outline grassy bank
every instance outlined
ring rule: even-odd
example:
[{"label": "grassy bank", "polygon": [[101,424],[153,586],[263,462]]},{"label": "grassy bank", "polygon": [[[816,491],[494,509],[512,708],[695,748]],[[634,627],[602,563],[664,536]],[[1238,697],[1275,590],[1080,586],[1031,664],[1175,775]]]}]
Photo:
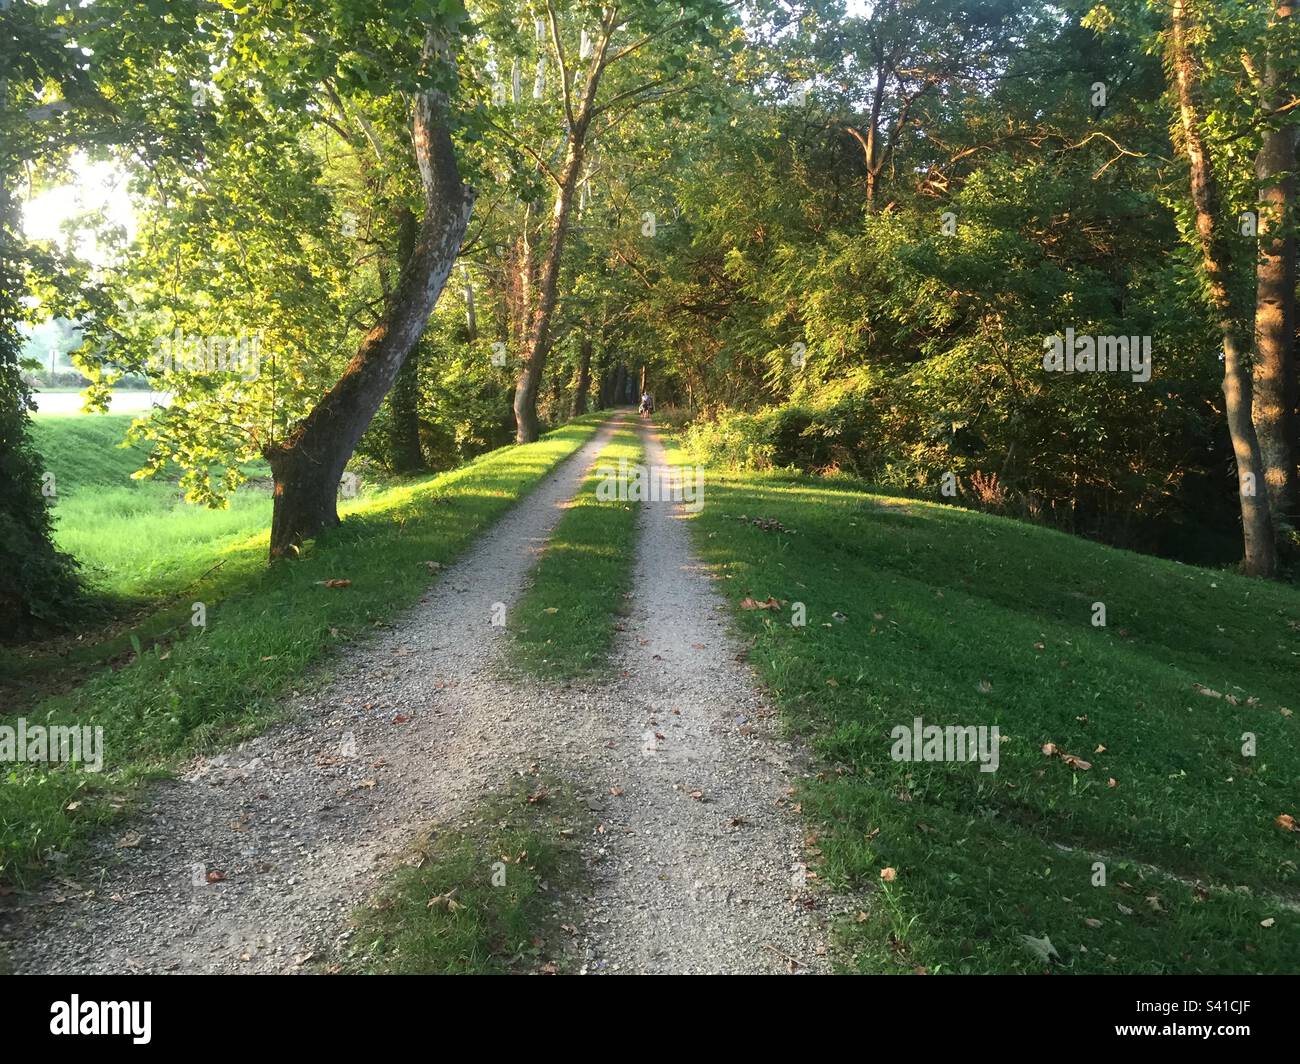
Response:
[{"label": "grassy bank", "polygon": [[583,865],[576,840],[588,829],[589,816],[571,789],[555,779],[532,777],[516,782],[505,794],[482,804],[460,826],[436,828],[414,847],[409,858],[375,902],[358,914],[350,952],[328,970],[367,974],[559,974],[571,967],[564,941],[574,928],[561,916],[580,880]]},{"label": "grassy bank", "polygon": [[635,430],[620,429],[601,453],[583,487],[560,520],[529,580],[529,587],[516,606],[511,624],[515,660],[534,673],[552,678],[570,678],[598,671],[605,663],[619,620],[625,613],[635,559],[639,506],[634,502],[598,498],[598,490],[610,470],[617,470],[621,460],[632,466],[642,463],[645,455]]},{"label": "grassy bank", "polygon": [[[871,892],[870,905],[841,931],[858,970],[877,972],[1282,972],[1300,965],[1300,839],[1285,817],[1300,819],[1300,704],[1300,595],[1296,589],[1114,550],[1034,526],[950,507],[882,495],[842,481],[710,471],[704,510],[691,524],[700,553],[721,575],[738,624],[753,640],[752,661],[794,731],[802,735],[825,766],[800,799],[815,826],[819,876],[831,883]],[[976,763],[894,761],[895,727],[924,724],[999,727],[998,770],[982,773]],[[795,602],[806,607],[806,626],[793,625]],[[752,608],[772,597],[780,609]]]},{"label": "grassy bank", "polygon": [[[433,579],[438,566],[449,562],[596,431],[598,417],[573,422],[531,445],[503,448],[452,472],[383,489],[348,505],[343,525],[310,546],[298,561],[266,566],[266,528],[211,551],[204,560],[220,574],[220,584],[207,581],[185,595],[179,608],[184,618],[167,630],[153,630],[154,641],[147,645],[134,630],[132,653],[114,670],[101,670],[77,688],[45,699],[24,714],[30,723],[71,723],[104,728],[105,762],[103,774],[15,765],[0,789],[0,877],[22,877],[54,854],[66,852],[86,830],[118,809],[124,787],[167,766],[179,754],[262,728],[309,668],[341,644],[361,637],[416,600]],[[191,599],[204,602],[206,626],[191,625]],[[324,582],[342,580],[347,586],[326,587]]]},{"label": "grassy bank", "polygon": [[0,695],[8,705],[25,708],[43,694],[73,685],[90,670],[129,657],[136,642],[146,645],[189,622],[192,601],[220,598],[255,575],[262,566],[255,552],[239,552],[238,547],[270,526],[271,500],[263,463],[245,467],[252,480],[232,495],[228,509],[212,510],[186,503],[174,479],[131,480],[146,456],[143,446],[120,446],[133,417],[127,414],[35,418],[32,435],[55,487],[53,510],[57,546],[77,559],[91,596],[78,631],[18,647],[0,647]]}]

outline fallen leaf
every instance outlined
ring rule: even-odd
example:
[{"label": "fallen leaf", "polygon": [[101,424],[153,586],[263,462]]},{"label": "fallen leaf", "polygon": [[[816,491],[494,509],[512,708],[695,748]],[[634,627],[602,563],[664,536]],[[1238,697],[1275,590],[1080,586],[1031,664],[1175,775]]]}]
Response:
[{"label": "fallen leaf", "polygon": [[1085,918],[1084,922],[1089,928],[1096,929],[1102,927],[1104,923],[1100,920],[1095,918]]},{"label": "fallen leaf", "polygon": [[327,579],[327,580],[319,582],[321,586],[328,588],[343,588],[350,587],[353,582],[349,579]]},{"label": "fallen leaf", "polygon": [[1059,959],[1059,955],[1047,935],[1040,939],[1029,935],[1021,934],[1020,939],[1023,945],[1032,953],[1045,963],[1049,962],[1054,958]]},{"label": "fallen leaf", "polygon": [[213,869],[207,872],[206,877],[207,882],[212,883],[220,882],[226,880],[226,877],[225,873],[217,869]]},{"label": "fallen leaf", "polygon": [[609,794],[616,797],[623,796],[625,792],[622,787],[614,786],[609,788]]},{"label": "fallen leaf", "polygon": [[138,848],[142,842],[142,838],[141,834],[132,832],[124,835],[117,840],[116,845],[119,848]]},{"label": "fallen leaf", "polygon": [[1270,928],[1274,926],[1275,922],[1275,918],[1270,917],[1265,919],[1260,922],[1260,926],[1266,928]]},{"label": "fallen leaf", "polygon": [[1300,827],[1298,827],[1295,819],[1292,815],[1284,813],[1275,818],[1275,824],[1284,830],[1292,832],[1300,831]]},{"label": "fallen leaf", "polygon": [[440,909],[450,912],[454,912],[463,908],[463,905],[453,898],[457,888],[454,888],[446,894],[437,895],[429,899],[426,905],[427,909],[431,908]]},{"label": "fallen leaf", "polygon": [[891,867],[886,867],[880,871],[880,879],[885,882],[894,882],[897,877],[897,872],[895,868]]}]

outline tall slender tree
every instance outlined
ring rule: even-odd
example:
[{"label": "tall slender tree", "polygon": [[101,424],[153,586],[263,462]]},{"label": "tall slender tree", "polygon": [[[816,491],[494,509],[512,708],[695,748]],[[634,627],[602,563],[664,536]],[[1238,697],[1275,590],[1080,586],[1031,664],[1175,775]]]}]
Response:
[{"label": "tall slender tree", "polygon": [[1190,42],[1194,21],[1186,0],[1172,0],[1168,63],[1177,102],[1179,136],[1189,167],[1190,193],[1196,235],[1205,277],[1206,296],[1221,333],[1224,365],[1222,390],[1239,480],[1245,571],[1251,575],[1272,576],[1276,570],[1276,553],[1267,491],[1264,486],[1264,468],[1252,413],[1252,379],[1246,363],[1250,347],[1241,309],[1234,301],[1230,274],[1232,254],[1221,217],[1217,179],[1202,131],[1204,122],[1200,109],[1200,68]]},{"label": "tall slender tree", "polygon": [[1256,358],[1254,373],[1253,420],[1258,433],[1263,469],[1275,532],[1281,536],[1295,528],[1300,497],[1300,481],[1297,473],[1295,393],[1296,367],[1294,353],[1296,318],[1296,202],[1297,136],[1300,131],[1300,113],[1293,98],[1300,68],[1296,61],[1296,21],[1291,0],[1276,0],[1267,38],[1261,89],[1263,136],[1256,162],[1256,176],[1259,188],[1259,250],[1255,312]]}]

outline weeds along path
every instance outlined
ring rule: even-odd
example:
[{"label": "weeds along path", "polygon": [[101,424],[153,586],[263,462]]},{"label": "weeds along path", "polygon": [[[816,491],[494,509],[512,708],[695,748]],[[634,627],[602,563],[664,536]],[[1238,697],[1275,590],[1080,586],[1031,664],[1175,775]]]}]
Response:
[{"label": "weeds along path", "polygon": [[[775,736],[775,716],[756,691],[750,670],[738,660],[742,648],[727,632],[723,600],[695,558],[680,504],[645,502],[629,618],[616,651],[614,688],[599,700],[606,740],[586,777],[605,786],[604,831],[593,850],[595,886],[584,928],[587,971],[718,973],[811,972],[826,970],[824,917],[815,909],[825,901],[803,882],[803,833],[787,793],[798,766],[798,752]],[[647,465],[664,467],[667,456],[658,435],[642,424]]]},{"label": "weeds along path", "polygon": [[592,461],[627,414],[617,415],[443,575],[418,606],[380,636],[343,652],[293,705],[288,721],[232,751],[194,760],[180,778],[151,788],[138,815],[119,824],[90,850],[86,863],[25,901],[6,927],[0,944],[17,972],[292,972],[331,947],[353,908],[367,897],[414,836],[432,822],[452,822],[479,798],[537,758],[539,745],[551,739],[563,749],[564,718],[586,710],[556,705],[535,686],[506,684],[496,668],[504,628],[492,624],[508,612],[563,506],[578,491]]}]

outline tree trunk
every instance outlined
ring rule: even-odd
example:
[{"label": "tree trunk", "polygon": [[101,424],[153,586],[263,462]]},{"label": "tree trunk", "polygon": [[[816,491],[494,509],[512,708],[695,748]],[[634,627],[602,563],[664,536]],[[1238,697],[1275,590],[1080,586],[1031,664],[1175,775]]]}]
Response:
[{"label": "tree trunk", "polygon": [[1223,343],[1225,410],[1238,470],[1238,491],[1242,515],[1245,572],[1252,575],[1269,576],[1275,573],[1276,559],[1267,495],[1263,488],[1262,463],[1252,416],[1251,378],[1244,365],[1245,348],[1239,315],[1233,305],[1229,285],[1230,248],[1217,222],[1218,192],[1209,156],[1201,134],[1201,123],[1197,108],[1198,84],[1197,70],[1188,44],[1185,0],[1173,0],[1170,67],[1175,75],[1184,151],[1189,163],[1191,197],[1211,308],[1217,317]]},{"label": "tree trunk", "polygon": [[[444,88],[430,87],[413,94],[412,138],[425,196],[424,215],[412,257],[407,261],[381,321],[367,333],[342,376],[286,439],[268,445],[264,452],[275,478],[270,556],[294,555],[302,542],[337,524],[336,495],[343,469],[421,334],[453,267],[473,208],[474,195],[462,182],[446,120],[447,94]],[[452,65],[450,44],[444,36],[430,29],[425,38],[421,62],[427,72]]]},{"label": "tree trunk", "polygon": [[[1268,119],[1256,166],[1260,203],[1260,250],[1257,267],[1256,330],[1257,354],[1254,382],[1253,418],[1257,432],[1275,533],[1280,537],[1295,527],[1300,488],[1297,478],[1292,395],[1296,291],[1295,180],[1297,130],[1293,111]],[[1269,45],[1264,76],[1263,104],[1266,111],[1274,112],[1288,102],[1287,84],[1275,46]],[[1294,11],[1289,0],[1278,0],[1272,31],[1281,34]]]},{"label": "tree trunk", "polygon": [[573,413],[575,417],[587,413],[591,375],[592,341],[588,336],[583,336],[580,345],[580,359],[578,376],[573,405]]},{"label": "tree trunk", "polygon": [[[403,362],[389,395],[389,407],[391,415],[390,442],[392,470],[397,473],[414,473],[424,468],[419,433],[419,382],[420,346],[417,341]],[[413,255],[418,232],[418,225],[414,214],[408,207],[402,207],[399,217],[398,261],[403,266]]]},{"label": "tree trunk", "polygon": [[518,442],[527,443],[537,439],[540,429],[536,409],[537,397],[543,371],[551,346],[551,323],[557,300],[557,290],[573,197],[583,169],[588,131],[597,112],[596,99],[606,64],[610,38],[620,24],[617,7],[604,8],[600,33],[576,110],[571,105],[569,85],[560,49],[558,29],[553,9],[547,4],[564,102],[567,136],[563,161],[555,180],[557,185],[545,252],[538,266],[535,303],[530,299],[514,402]]},{"label": "tree trunk", "polygon": [[573,128],[555,197],[546,251],[538,266],[537,303],[531,310],[524,338],[521,369],[517,382],[514,404],[518,443],[530,443],[538,438],[540,427],[536,409],[537,398],[545,362],[550,350],[552,319],[557,301],[559,277],[573,195],[583,160],[585,128],[585,122]]},{"label": "tree trunk", "polygon": [[462,272],[464,283],[464,296],[466,312],[466,324],[467,338],[471,343],[477,340],[478,336],[477,318],[475,304],[473,281],[467,269],[463,267]]}]

